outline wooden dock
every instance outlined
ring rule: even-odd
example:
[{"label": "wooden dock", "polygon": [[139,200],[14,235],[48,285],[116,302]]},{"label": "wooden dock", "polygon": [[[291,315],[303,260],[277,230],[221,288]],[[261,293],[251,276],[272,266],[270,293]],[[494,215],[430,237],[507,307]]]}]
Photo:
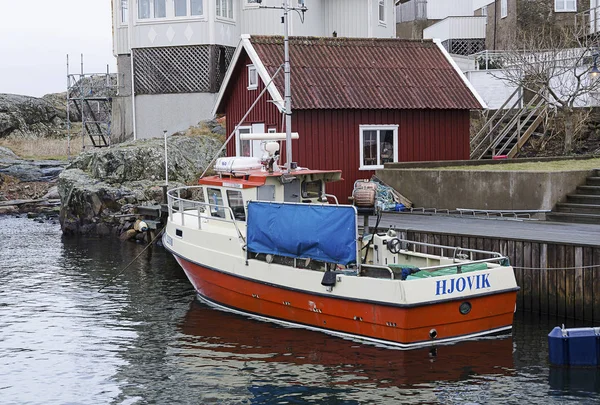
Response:
[{"label": "wooden dock", "polygon": [[[596,322],[600,322],[600,225],[555,223],[542,221],[525,221],[473,218],[431,215],[384,213],[378,227],[382,230],[392,227],[404,238],[416,241],[499,252],[509,258],[514,268],[518,284],[521,288],[517,300],[518,310],[567,318]],[[424,248],[430,253],[441,254],[430,248]],[[368,222],[375,227],[375,217]]]}]

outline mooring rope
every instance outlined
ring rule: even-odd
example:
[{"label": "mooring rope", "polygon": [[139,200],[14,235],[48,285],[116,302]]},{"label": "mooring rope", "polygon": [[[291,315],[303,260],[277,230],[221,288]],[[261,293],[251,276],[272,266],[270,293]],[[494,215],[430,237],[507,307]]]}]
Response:
[{"label": "mooring rope", "polygon": [[523,267],[513,266],[512,265],[513,269],[526,270],[570,270],[585,269],[589,269],[600,268],[600,265],[590,265],[588,266],[564,267],[565,268],[545,268],[527,267]]},{"label": "mooring rope", "polygon": [[160,231],[144,249],[126,266],[114,276],[103,286],[97,291],[100,292],[105,288],[111,284],[114,280],[122,274],[143,254],[154,242],[163,232],[166,228],[164,226]]}]

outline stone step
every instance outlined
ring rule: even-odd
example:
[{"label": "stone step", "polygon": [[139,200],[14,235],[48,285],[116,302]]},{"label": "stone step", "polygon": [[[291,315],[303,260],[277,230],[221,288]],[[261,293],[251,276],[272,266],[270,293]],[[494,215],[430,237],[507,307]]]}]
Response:
[{"label": "stone step", "polygon": [[600,177],[593,176],[586,178],[586,185],[596,186],[600,186]]},{"label": "stone step", "polygon": [[600,215],[590,214],[577,213],[557,212],[553,212],[546,215],[546,220],[549,221],[562,222],[575,223],[598,224],[600,225]]},{"label": "stone step", "polygon": [[571,194],[567,195],[567,203],[584,204],[600,205],[600,195],[592,195],[574,194]]},{"label": "stone step", "polygon": [[586,204],[564,203],[557,203],[556,208],[553,212],[562,212],[577,213],[596,214],[600,215],[600,205]]},{"label": "stone step", "polygon": [[600,186],[588,185],[584,185],[582,186],[578,186],[577,189],[577,194],[590,195],[600,195]]}]

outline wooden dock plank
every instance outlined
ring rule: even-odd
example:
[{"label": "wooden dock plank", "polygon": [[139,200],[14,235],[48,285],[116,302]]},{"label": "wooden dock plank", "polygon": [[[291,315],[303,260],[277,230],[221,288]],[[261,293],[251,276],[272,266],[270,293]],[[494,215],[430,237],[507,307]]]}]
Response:
[{"label": "wooden dock plank", "polygon": [[566,310],[565,315],[571,319],[575,319],[575,294],[576,296],[575,287],[575,247],[568,245],[564,247],[565,251],[565,290],[564,294],[565,300],[565,308]]},{"label": "wooden dock plank", "polygon": [[593,321],[594,317],[593,311],[594,305],[594,269],[589,267],[593,266],[593,248],[589,247],[583,247],[583,266],[585,267],[583,270],[583,289],[584,311],[583,319],[586,321]]},{"label": "wooden dock plank", "polygon": [[574,265],[576,268],[574,271],[574,307],[573,318],[580,319],[584,319],[584,289],[583,285],[584,281],[583,274],[583,247],[574,247]]},{"label": "wooden dock plank", "polygon": [[518,295],[518,300],[517,305],[524,309],[526,308],[524,302],[525,296],[528,292],[524,283],[524,274],[523,268],[524,258],[523,241],[515,241],[514,244],[515,270],[515,272],[517,283],[521,288]]},{"label": "wooden dock plank", "polygon": [[565,250],[565,245],[557,245],[557,251],[556,266],[559,270],[555,270],[557,287],[556,293],[557,305],[557,315],[562,318],[566,316],[566,288],[565,284],[566,276],[566,272],[564,269],[566,261]]},{"label": "wooden dock plank", "polygon": [[593,306],[593,322],[596,323],[600,322],[600,248],[593,248],[593,261],[592,265],[597,267],[593,268]]},{"label": "wooden dock plank", "polygon": [[540,264],[540,243],[534,241],[531,245],[531,265],[532,269],[531,274],[531,312],[539,314],[540,312],[540,291],[541,287],[540,278],[541,273]]},{"label": "wooden dock plank", "polygon": [[548,285],[549,281],[548,258],[549,253],[548,250],[548,244],[543,242],[540,246],[540,308],[540,312],[544,314],[549,314],[550,309],[549,304],[549,292]]},{"label": "wooden dock plank", "polygon": [[557,245],[553,244],[548,244],[548,261],[549,265],[548,270],[548,282],[547,286],[548,292],[548,314],[553,315],[557,315],[557,280],[558,282],[556,266],[557,262]]},{"label": "wooden dock plank", "polygon": [[523,309],[527,311],[531,311],[532,305],[532,297],[533,293],[532,282],[532,263],[532,242],[523,242],[523,252],[522,254],[523,258],[522,262],[524,267],[522,271],[523,289]]}]

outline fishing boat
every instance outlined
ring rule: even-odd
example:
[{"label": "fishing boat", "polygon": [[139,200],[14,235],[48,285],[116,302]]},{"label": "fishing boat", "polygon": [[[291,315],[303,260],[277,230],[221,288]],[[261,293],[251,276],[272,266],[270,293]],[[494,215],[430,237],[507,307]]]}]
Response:
[{"label": "fishing boat", "polygon": [[[169,217],[163,239],[164,244],[174,255],[202,300],[213,306],[264,320],[326,332],[340,336],[404,348],[444,343],[510,331],[518,289],[513,270],[506,257],[498,253],[415,242],[399,238],[394,230],[359,236],[357,206],[328,203],[325,183],[341,179],[341,172],[297,168],[290,171],[268,165],[277,156],[273,154],[267,159],[232,157],[218,159],[215,168],[218,174],[200,179],[199,185],[173,189],[168,192]],[[275,150],[278,142],[267,142],[267,149]],[[421,252],[423,246],[433,253]]]},{"label": "fishing boat", "polygon": [[[262,320],[320,331],[347,338],[406,349],[453,342],[493,334],[502,334],[511,330],[518,288],[513,271],[506,257],[498,253],[421,243],[402,239],[394,230],[361,235],[359,231],[358,210],[355,205],[343,205],[326,192],[326,183],[341,180],[341,172],[336,170],[311,170],[292,162],[292,140],[301,136],[291,132],[291,104],[289,54],[287,36],[287,15],[290,9],[284,0],[285,48],[284,52],[286,133],[240,134],[241,141],[261,141],[262,157],[224,157],[216,160],[215,175],[200,178],[198,185],[168,190],[168,219],[162,243],[172,253],[185,272],[201,300],[212,306]],[[279,166],[280,144],[285,140],[286,166]]]}]

